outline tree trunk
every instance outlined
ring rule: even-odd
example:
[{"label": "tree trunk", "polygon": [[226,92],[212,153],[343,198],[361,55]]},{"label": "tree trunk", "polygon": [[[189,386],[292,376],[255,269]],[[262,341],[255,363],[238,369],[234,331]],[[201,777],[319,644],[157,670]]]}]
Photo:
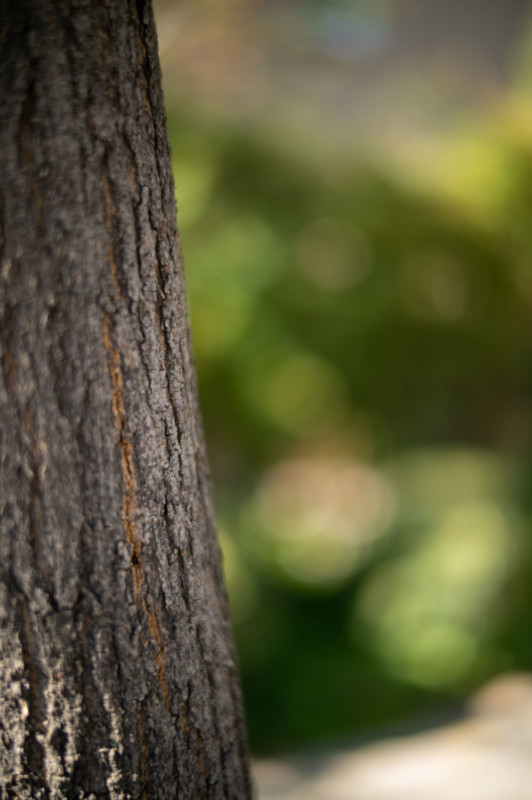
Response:
[{"label": "tree trunk", "polygon": [[0,304],[0,792],[1,798],[249,798],[248,758],[234,653],[213,522],[188,332],[171,171],[152,11],[145,0],[3,0],[0,31],[2,120],[0,129],[1,223]]}]

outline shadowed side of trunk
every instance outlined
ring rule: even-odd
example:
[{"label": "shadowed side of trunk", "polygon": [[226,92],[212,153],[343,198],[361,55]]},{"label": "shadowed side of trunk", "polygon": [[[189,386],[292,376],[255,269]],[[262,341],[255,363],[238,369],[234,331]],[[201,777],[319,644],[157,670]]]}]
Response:
[{"label": "shadowed side of trunk", "polygon": [[211,508],[187,324],[171,174],[154,27],[149,3],[139,2],[43,0],[16,4],[5,1],[2,10],[0,90],[3,101],[0,146],[1,203],[0,332],[0,783],[2,796],[22,798],[248,798],[250,794],[246,744],[236,669]]}]

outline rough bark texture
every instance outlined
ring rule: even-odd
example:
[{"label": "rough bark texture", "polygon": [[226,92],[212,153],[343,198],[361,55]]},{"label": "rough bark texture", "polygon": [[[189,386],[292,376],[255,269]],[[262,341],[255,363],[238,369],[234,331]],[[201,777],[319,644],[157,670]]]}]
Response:
[{"label": "rough bark texture", "polygon": [[139,0],[2,0],[1,7],[0,144],[1,207],[0,322],[0,796],[7,798],[248,798],[250,794],[245,736],[234,654],[214,530],[187,325],[170,164],[154,27],[149,3]]}]

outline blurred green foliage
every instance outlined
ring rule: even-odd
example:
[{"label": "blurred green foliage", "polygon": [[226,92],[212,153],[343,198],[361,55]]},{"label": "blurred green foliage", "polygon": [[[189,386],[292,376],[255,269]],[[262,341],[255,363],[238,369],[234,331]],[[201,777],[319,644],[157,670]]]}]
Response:
[{"label": "blurred green foliage", "polygon": [[502,670],[532,667],[530,543],[532,392],[532,121],[522,109],[509,107],[425,148],[414,143],[402,160],[335,158],[325,166],[250,132],[234,130],[174,111],[169,120],[199,383],[252,743],[256,751],[276,750],[369,730],[461,697],[488,676]]}]

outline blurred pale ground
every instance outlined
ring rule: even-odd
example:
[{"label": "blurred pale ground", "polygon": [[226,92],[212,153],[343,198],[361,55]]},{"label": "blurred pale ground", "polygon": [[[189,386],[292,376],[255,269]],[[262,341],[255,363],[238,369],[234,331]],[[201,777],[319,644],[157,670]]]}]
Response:
[{"label": "blurred pale ground", "polygon": [[516,675],[496,681],[475,697],[471,714],[461,721],[420,734],[396,738],[355,750],[344,749],[311,757],[256,761],[255,772],[262,800],[452,800],[530,800],[532,783],[532,763],[530,757],[532,742],[532,677]]},{"label": "blurred pale ground", "polygon": [[[530,2],[515,0],[160,0],[156,7],[200,391],[251,738],[263,799],[370,800],[531,800],[528,760],[532,725],[529,682],[507,684],[498,707],[470,717],[468,701],[490,678],[532,671],[532,34]],[[379,744],[363,744],[425,726],[432,731]],[[309,753],[306,757],[284,760],[278,753]]]}]

